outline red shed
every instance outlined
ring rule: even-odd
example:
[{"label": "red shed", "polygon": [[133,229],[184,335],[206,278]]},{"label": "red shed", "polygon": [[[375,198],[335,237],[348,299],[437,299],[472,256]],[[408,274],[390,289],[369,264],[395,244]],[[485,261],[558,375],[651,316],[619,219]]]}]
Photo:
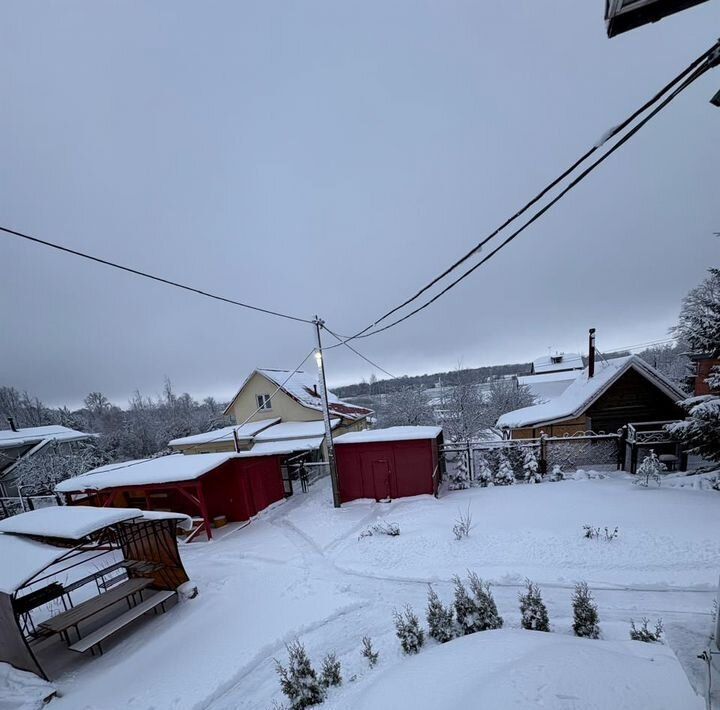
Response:
[{"label": "red shed", "polygon": [[107,465],[58,484],[55,490],[66,495],[68,504],[78,503],[107,507],[132,507],[147,510],[170,510],[201,518],[208,539],[212,538],[211,521],[215,516],[225,516],[229,522],[246,520],[273,503],[284,498],[284,487],[281,469],[281,454],[277,452],[262,454],[247,451],[238,453],[176,454],[157,458]]},{"label": "red shed", "polygon": [[441,427],[419,426],[399,426],[389,428],[347,433],[334,439],[341,500],[345,502],[360,498],[370,498],[381,500],[424,494],[436,494],[441,476],[439,458],[439,447],[442,442],[442,431]]}]

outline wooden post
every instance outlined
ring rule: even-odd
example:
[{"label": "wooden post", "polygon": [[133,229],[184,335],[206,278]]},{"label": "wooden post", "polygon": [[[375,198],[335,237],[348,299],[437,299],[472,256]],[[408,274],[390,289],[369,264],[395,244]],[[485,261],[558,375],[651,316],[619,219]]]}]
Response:
[{"label": "wooden post", "polygon": [[201,513],[205,525],[207,537],[209,541],[212,540],[211,522],[208,514],[207,507],[201,484],[197,484],[195,487]]}]

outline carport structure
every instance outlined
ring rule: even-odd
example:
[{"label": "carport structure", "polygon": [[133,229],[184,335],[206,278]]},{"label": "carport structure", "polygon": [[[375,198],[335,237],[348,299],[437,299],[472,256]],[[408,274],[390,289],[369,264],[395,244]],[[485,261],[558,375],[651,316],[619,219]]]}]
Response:
[{"label": "carport structure", "polygon": [[289,446],[280,443],[263,446],[262,450],[186,455],[180,454],[104,466],[77,477],[62,482],[56,486],[56,492],[64,494],[69,505],[80,503],[104,507],[136,507],[145,510],[173,510],[189,515],[198,523],[187,540],[189,541],[204,531],[208,540],[212,539],[212,519],[222,515],[230,522],[247,520],[271,504],[284,498],[285,494],[281,468],[281,456],[287,453]]},{"label": "carport structure", "polygon": [[438,488],[442,475],[439,448],[442,443],[442,428],[430,426],[399,426],[386,428],[347,433],[334,439],[341,500],[343,502],[361,498],[384,500],[423,494],[437,495]]},{"label": "carport structure", "polygon": [[[189,528],[192,523],[187,516],[175,513],[146,512],[138,509],[64,506],[40,509],[8,518],[0,522],[0,660],[46,679],[49,675],[38,653],[58,655],[64,652],[58,640],[65,640],[70,650],[82,652],[100,644],[110,636],[129,625],[145,613],[165,604],[188,579],[178,552],[176,535],[178,525]],[[108,620],[121,602],[127,602],[129,610]],[[154,591],[151,597],[143,599],[142,593]],[[77,638],[70,638],[70,629]]]}]

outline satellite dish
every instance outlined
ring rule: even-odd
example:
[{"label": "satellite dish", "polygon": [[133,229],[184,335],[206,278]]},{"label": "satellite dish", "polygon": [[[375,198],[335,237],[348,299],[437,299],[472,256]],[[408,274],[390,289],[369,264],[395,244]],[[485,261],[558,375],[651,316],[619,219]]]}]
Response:
[{"label": "satellite dish", "polygon": [[708,0],[606,0],[605,17],[608,36],[612,37],[646,24],[658,21],[670,15],[707,1]]}]

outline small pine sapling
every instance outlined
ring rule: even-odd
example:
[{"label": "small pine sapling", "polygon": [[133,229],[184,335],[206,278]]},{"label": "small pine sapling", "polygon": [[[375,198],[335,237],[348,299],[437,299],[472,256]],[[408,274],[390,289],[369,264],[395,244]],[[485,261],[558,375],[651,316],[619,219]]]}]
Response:
[{"label": "small pine sapling", "polygon": [[379,657],[379,653],[373,649],[371,638],[368,636],[364,636],[362,640],[363,647],[361,653],[362,656],[367,659],[369,665],[371,669],[378,663]]},{"label": "small pine sapling", "polygon": [[339,660],[334,652],[330,652],[324,657],[321,672],[321,683],[325,689],[333,686],[339,686],[342,684],[341,665]]},{"label": "small pine sapling", "polygon": [[276,671],[279,675],[282,692],[287,696],[290,701],[292,710],[300,710],[322,703],[325,698],[325,691],[314,669],[311,664],[304,647],[300,641],[296,640],[286,646],[289,657],[289,663],[287,669],[279,661],[275,660]]},{"label": "small pine sapling", "polygon": [[564,480],[564,475],[561,467],[559,464],[555,464],[552,466],[551,473],[549,479],[552,482],[556,482]]},{"label": "small pine sapling", "polygon": [[481,455],[477,455],[475,467],[477,484],[482,487],[493,486],[493,474],[486,458]]},{"label": "small pine sapling", "polygon": [[451,607],[444,606],[432,586],[428,584],[428,600],[426,617],[429,629],[429,635],[434,639],[440,643],[444,643],[453,639],[454,635],[454,628],[453,611]]},{"label": "small pine sapling", "polygon": [[631,639],[637,641],[649,643],[661,642],[663,631],[662,619],[658,618],[653,632],[648,627],[649,623],[649,619],[643,617],[639,628],[635,625],[634,620],[631,620],[631,629],[629,633]]},{"label": "small pine sapling", "polygon": [[458,575],[453,576],[454,590],[454,606],[457,624],[460,634],[465,635],[473,633],[480,630],[477,626],[478,617],[476,605],[474,601],[470,596],[462,581]]},{"label": "small pine sapling", "polygon": [[503,619],[499,614],[491,589],[490,583],[482,580],[473,572],[469,572],[468,577],[470,589],[473,593],[477,612],[477,630],[480,631],[500,629],[503,625]]},{"label": "small pine sapling", "polygon": [[549,632],[549,619],[547,609],[542,599],[539,587],[528,579],[526,582],[526,591],[519,594],[519,603],[522,617],[521,622],[522,628],[537,631]]},{"label": "small pine sapling", "polygon": [[649,456],[644,457],[642,462],[637,471],[637,477],[634,482],[638,485],[645,487],[649,487],[651,478],[659,487],[661,483],[661,478],[660,473],[666,469],[665,465],[661,463],[655,452],[651,449]]},{"label": "small pine sapling", "polygon": [[592,595],[586,582],[577,583],[572,597],[573,613],[574,617],[573,630],[576,636],[595,639],[599,638],[600,629],[598,623],[599,620],[597,607],[593,600]]},{"label": "small pine sapling", "polygon": [[392,613],[396,629],[396,634],[401,644],[404,654],[417,654],[424,644],[425,639],[424,635],[424,631],[421,627],[417,616],[408,604],[402,613],[396,610]]},{"label": "small pine sapling", "polygon": [[515,477],[513,469],[508,457],[504,454],[500,454],[498,458],[498,468],[494,478],[494,485],[511,485],[515,483]]},{"label": "small pine sapling", "polygon": [[523,455],[523,466],[524,478],[527,483],[538,483],[542,482],[542,477],[539,471],[539,464],[536,455],[532,448],[527,448]]},{"label": "small pine sapling", "polygon": [[471,487],[471,483],[469,473],[468,456],[470,455],[465,451],[459,451],[456,456],[453,469],[449,472],[448,479],[448,486],[450,490],[463,490]]}]

